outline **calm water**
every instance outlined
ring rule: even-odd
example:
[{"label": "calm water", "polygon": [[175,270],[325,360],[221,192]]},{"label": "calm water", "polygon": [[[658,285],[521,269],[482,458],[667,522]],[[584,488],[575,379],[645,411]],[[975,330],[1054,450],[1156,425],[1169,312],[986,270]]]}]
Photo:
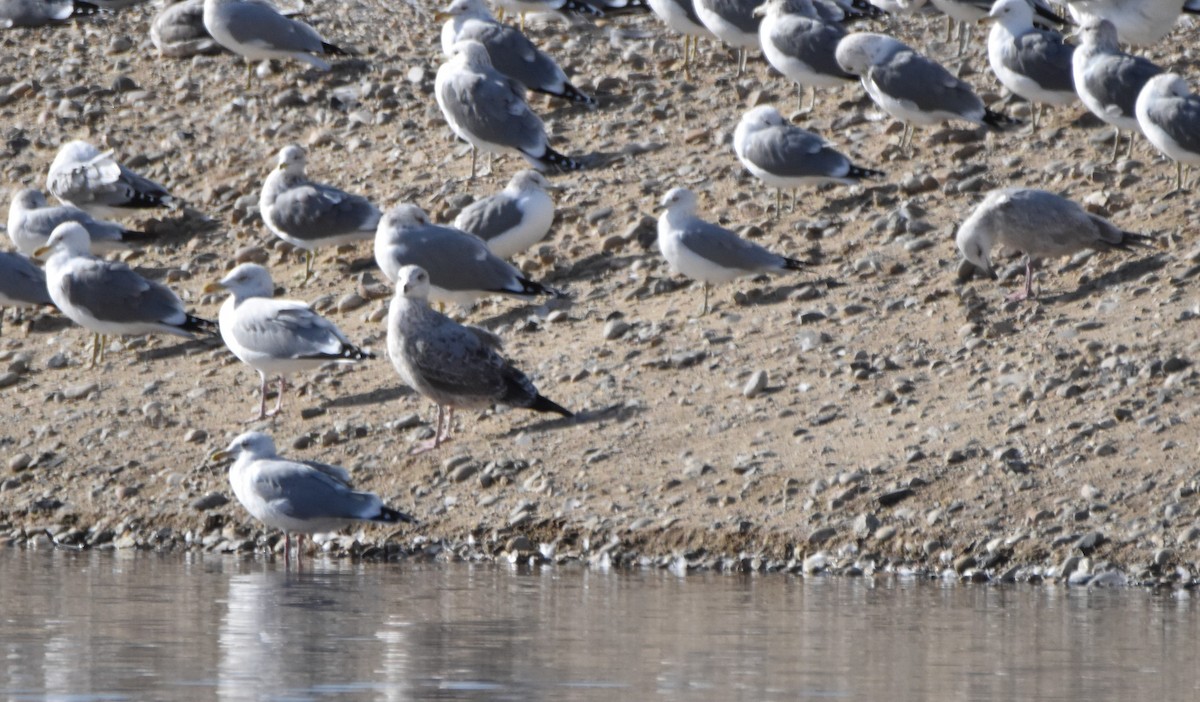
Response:
[{"label": "calm water", "polygon": [[304,573],[286,573],[273,562],[211,557],[20,552],[0,550],[0,700],[145,700],[206,699],[325,700],[642,700],[672,698],[695,700],[1200,700],[1200,607],[1185,594],[1022,587],[951,586],[893,579],[852,580],[702,575],[682,579],[662,572],[602,573],[573,568],[520,571],[500,566],[355,564],[336,561],[306,561]]}]

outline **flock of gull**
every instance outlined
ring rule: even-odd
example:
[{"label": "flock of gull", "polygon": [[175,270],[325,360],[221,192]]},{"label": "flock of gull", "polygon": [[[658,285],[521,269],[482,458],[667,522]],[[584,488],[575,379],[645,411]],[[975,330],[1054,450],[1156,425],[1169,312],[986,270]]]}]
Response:
[{"label": "flock of gull", "polygon": [[[888,14],[942,13],[959,24],[959,54],[969,45],[972,23],[988,20],[987,59],[997,80],[1015,97],[1031,103],[1031,130],[1046,119],[1043,110],[1081,104],[1115,130],[1112,159],[1118,158],[1121,133],[1140,134],[1177,166],[1176,187],[1186,188],[1185,169],[1200,164],[1200,98],[1188,92],[1185,79],[1121,48],[1160,42],[1200,0],[1071,0],[1062,8],[1037,0],[714,0],[495,0],[498,9],[520,16],[518,24],[504,24],[482,0],[454,0],[439,13],[444,62],[437,72],[433,93],[450,130],[471,147],[471,179],[476,175],[476,154],[520,156],[531,168],[515,173],[504,189],[463,209],[451,224],[436,224],[417,204],[403,203],[384,213],[368,199],[308,178],[304,148],[285,145],[261,188],[258,210],[269,231],[306,254],[305,282],[313,275],[319,249],[373,239],[375,261],[395,290],[386,321],[388,354],[401,380],[438,407],[433,437],[413,452],[432,450],[448,439],[455,409],[480,409],[499,404],[572,417],[571,411],[546,398],[502,351],[502,340],[492,332],[455,321],[429,303],[468,305],[494,294],[526,299],[564,295],[508,262],[547,237],[555,218],[554,187],[546,175],[604,165],[556,149],[526,94],[531,90],[589,110],[604,109],[524,32],[526,13],[555,13],[570,23],[653,11],[670,31],[684,35],[680,66],[691,74],[701,37],[737,49],[739,74],[755,50],[792,83],[812,91],[808,111],[817,103],[817,90],[858,82],[878,108],[903,124],[898,150],[912,155],[914,130],[953,121],[1000,133],[1024,128],[1021,121],[986,106],[974,87],[934,58],[888,34],[854,31],[855,23],[889,23]],[[0,304],[19,308],[51,305],[93,334],[92,367],[104,360],[107,336],[166,334],[188,337],[215,335],[262,379],[256,421],[282,410],[287,376],[332,363],[354,363],[373,357],[305,302],[276,299],[270,270],[244,262],[205,290],[228,292],[216,323],[193,315],[174,291],[104,254],[146,244],[148,236],[112,221],[176,203],[166,188],[122,165],[111,152],[78,139],[63,144],[46,172],[45,189],[61,204],[51,205],[42,191],[25,186],[11,198],[6,234],[18,252],[0,254]],[[234,457],[230,478],[235,495],[252,515],[286,534],[330,531],[354,520],[392,523],[415,520],[384,505],[376,495],[354,491],[344,468],[279,457],[270,436],[249,431],[213,458]],[[996,278],[992,253],[998,246],[1025,256],[1025,285],[1012,299],[1033,297],[1033,263],[1086,250],[1128,249],[1152,243],[1052,192],[1016,187],[992,191],[960,225],[955,242],[965,260]],[[150,28],[153,42],[167,57],[230,52],[245,60],[249,87],[256,62],[290,58],[325,72],[336,57],[355,53],[329,42],[307,23],[263,0],[187,0],[162,8]],[[761,105],[743,115],[733,135],[733,151],[748,172],[775,192],[774,216],[782,212],[784,191],[829,184],[854,185],[886,174],[853,161],[823,137],[796,125],[775,106]],[[709,310],[709,287],[743,277],[803,270],[807,263],[774,252],[700,216],[698,194],[678,186],[662,195],[658,247],[673,271],[702,283],[704,314]],[[39,26],[117,10],[130,0],[0,0],[0,29]],[[268,381],[279,382],[275,409],[267,411]]]}]

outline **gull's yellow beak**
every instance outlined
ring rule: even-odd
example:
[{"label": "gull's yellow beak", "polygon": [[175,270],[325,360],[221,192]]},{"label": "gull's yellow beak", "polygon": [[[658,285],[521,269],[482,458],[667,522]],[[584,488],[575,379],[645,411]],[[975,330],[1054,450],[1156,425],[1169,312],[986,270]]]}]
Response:
[{"label": "gull's yellow beak", "polygon": [[42,258],[51,251],[51,247],[47,246],[42,246],[35,250],[33,254],[33,258],[38,259]]},{"label": "gull's yellow beak", "polygon": [[202,291],[204,293],[215,293],[220,292],[225,290],[225,287],[219,282],[210,282],[205,285]]},{"label": "gull's yellow beak", "polygon": [[445,21],[451,19],[453,15],[443,10],[439,10],[434,12],[434,17],[436,21]]},{"label": "gull's yellow beak", "polygon": [[209,460],[212,462],[222,462],[232,457],[231,453],[225,450],[218,450],[210,455]]}]

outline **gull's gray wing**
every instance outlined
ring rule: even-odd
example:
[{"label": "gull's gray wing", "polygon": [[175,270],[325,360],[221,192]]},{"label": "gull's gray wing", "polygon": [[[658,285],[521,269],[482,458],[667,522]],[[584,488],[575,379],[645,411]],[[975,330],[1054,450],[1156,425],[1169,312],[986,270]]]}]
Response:
[{"label": "gull's gray wing", "polygon": [[902,50],[894,54],[888,59],[871,67],[866,74],[883,92],[897,99],[910,102],[923,112],[946,112],[961,115],[977,112],[982,116],[984,108],[982,102],[969,85],[954,76],[938,63],[909,50]]},{"label": "gull's gray wing", "polygon": [[119,323],[159,323],[182,322],[186,315],[181,301],[171,290],[156,282],[145,279],[121,263],[90,258],[73,264],[69,274],[62,278],[61,287],[69,303],[87,310],[92,316],[101,321]]},{"label": "gull's gray wing", "polygon": [[349,489],[352,489],[352,483],[350,474],[346,469],[342,467],[311,460],[302,460],[298,462],[319,471]]},{"label": "gull's gray wing", "polygon": [[480,42],[487,50],[493,66],[496,70],[533,90],[560,90],[567,79],[565,74],[555,61],[539,49],[519,30],[510,26],[476,20],[465,22],[458,36],[458,41],[473,40]]},{"label": "gull's gray wing", "polygon": [[303,520],[315,520],[336,518],[357,519],[377,500],[373,495],[352,491],[339,480],[323,471],[303,463],[280,459],[261,459],[255,462],[256,478],[252,484],[252,489],[275,510],[294,519]]},{"label": "gull's gray wing", "polygon": [[740,238],[732,231],[694,217],[682,230],[679,237],[681,244],[697,255],[725,268],[752,271],[768,270],[783,267],[784,258],[758,245]]},{"label": "gull's gray wing", "polygon": [[119,225],[109,222],[95,219],[85,211],[72,206],[52,206],[25,211],[24,227],[29,232],[47,240],[57,226],[66,222],[77,222],[86,229],[93,244],[109,242],[121,242],[125,229]]},{"label": "gull's gray wing", "polygon": [[515,267],[491,253],[481,239],[470,234],[437,225],[425,225],[404,230],[394,241],[389,251],[400,265],[418,265],[428,272],[432,284],[448,291],[479,291],[522,294],[521,275]]},{"label": "gull's gray wing", "polygon": [[701,0],[708,9],[718,15],[741,31],[748,33],[757,32],[761,19],[753,16],[752,11],[764,0]]},{"label": "gull's gray wing", "polygon": [[770,39],[780,51],[803,62],[816,72],[825,75],[844,77],[848,81],[854,81],[856,77],[842,69],[836,60],[836,49],[838,42],[848,33],[840,25],[830,24],[800,16],[785,16],[776,26],[776,31],[770,35]]},{"label": "gull's gray wing", "polygon": [[1106,108],[1118,110],[1121,115],[1127,117],[1135,116],[1136,100],[1140,91],[1150,79],[1163,70],[1147,59],[1123,54],[1100,54],[1093,58],[1084,71],[1084,80],[1087,90],[1099,99]]},{"label": "gull's gray wing", "polygon": [[302,22],[283,16],[270,6],[252,2],[238,2],[220,6],[215,18],[217,24],[223,26],[237,43],[283,51],[313,53],[319,54],[324,52],[322,38],[312,27]]},{"label": "gull's gray wing", "polygon": [[1003,46],[1000,55],[1001,63],[1009,69],[1032,80],[1044,89],[1059,92],[1073,92],[1075,88],[1072,67],[1072,56],[1076,46],[1065,43],[1061,35],[1034,29],[1015,39],[1014,43]]},{"label": "gull's gray wing", "polygon": [[280,359],[301,359],[340,358],[345,347],[351,345],[348,339],[329,321],[302,303],[268,298],[250,298],[241,302],[232,333],[239,343],[256,352]]},{"label": "gull's gray wing", "polygon": [[517,202],[504,193],[500,193],[475,202],[464,209],[455,220],[455,226],[486,241],[501,235],[520,224],[524,216]]},{"label": "gull's gray wing", "polygon": [[826,145],[824,141],[816,135],[801,129],[784,125],[758,130],[747,139],[744,149],[746,159],[773,175],[796,177],[820,177],[843,178],[847,173],[851,164],[846,157]]},{"label": "gull's gray wing", "polygon": [[285,190],[277,195],[274,202],[275,210],[273,216],[279,228],[297,239],[308,240],[317,240],[346,233],[364,230],[364,238],[372,237],[381,215],[378,209],[362,196],[352,195],[330,186],[311,183]]},{"label": "gull's gray wing", "polygon": [[0,252],[0,300],[8,299],[12,303],[21,303],[33,305],[53,305],[48,292],[45,272],[23,255],[5,252]]},{"label": "gull's gray wing", "polygon": [[0,28],[41,26],[52,21],[61,21],[70,17],[73,13],[73,3],[67,2],[44,0],[0,0]]},{"label": "gull's gray wing", "polygon": [[519,405],[521,400],[532,401],[538,393],[526,376],[510,364],[474,332],[440,315],[438,323],[418,329],[417,333],[405,335],[404,353],[412,369],[419,374],[423,381],[439,392],[454,397],[483,398],[491,402],[511,402]]},{"label": "gull's gray wing", "polygon": [[1185,97],[1167,96],[1152,100],[1147,107],[1147,112],[1152,122],[1162,129],[1184,149],[1193,153],[1200,153],[1200,97],[1190,95]]},{"label": "gull's gray wing", "polygon": [[521,85],[493,71],[489,73],[456,73],[442,84],[443,105],[461,127],[482,141],[524,151],[536,151],[545,145],[546,140],[543,122],[528,107]]},{"label": "gull's gray wing", "polygon": [[47,187],[56,197],[81,207],[93,205],[112,207],[145,208],[162,206],[170,202],[171,197],[167,190],[160,185],[126,168],[113,160],[109,154],[101,154],[86,163],[73,163],[67,169],[53,170],[48,174]]}]

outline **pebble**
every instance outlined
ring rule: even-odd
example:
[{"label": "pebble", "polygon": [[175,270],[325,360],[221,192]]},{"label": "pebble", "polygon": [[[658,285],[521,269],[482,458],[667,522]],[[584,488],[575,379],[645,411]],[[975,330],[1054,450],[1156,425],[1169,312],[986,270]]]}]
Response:
[{"label": "pebble", "polygon": [[194,500],[191,504],[192,508],[198,511],[206,511],[220,507],[228,503],[229,499],[223,493],[214,491]]},{"label": "pebble", "polygon": [[751,375],[743,388],[742,393],[745,398],[754,398],[761,394],[767,388],[768,382],[768,375],[766,370],[758,370]]},{"label": "pebble", "polygon": [[630,324],[621,319],[612,319],[605,324],[602,337],[606,340],[615,340],[621,338],[631,328]]},{"label": "pebble", "polygon": [[208,439],[208,434],[206,431],[199,429],[191,429],[186,432],[183,438],[186,443],[202,443]]},{"label": "pebble", "polygon": [[99,390],[99,385],[94,382],[89,382],[70,386],[62,390],[62,398],[72,401],[82,399]]}]

